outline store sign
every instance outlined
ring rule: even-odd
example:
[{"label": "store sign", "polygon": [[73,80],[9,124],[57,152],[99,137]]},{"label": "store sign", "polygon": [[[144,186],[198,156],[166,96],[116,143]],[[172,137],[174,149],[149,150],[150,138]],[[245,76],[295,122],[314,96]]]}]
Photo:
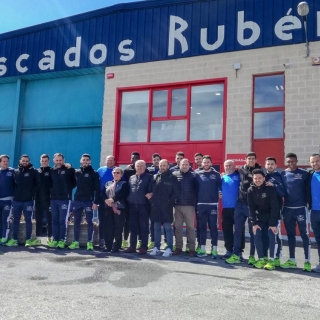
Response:
[{"label": "store sign", "polygon": [[245,153],[241,154],[227,154],[226,160],[232,160],[234,162],[235,166],[235,168],[239,168],[241,166],[246,164],[246,154]]},{"label": "store sign", "polygon": [[[169,6],[159,0],[150,2],[150,8],[142,3],[136,3],[134,9],[128,10],[110,10],[101,16],[102,9],[96,11],[96,16],[85,19],[81,21],[70,18],[68,24],[62,26],[42,25],[43,29],[35,28],[33,33],[22,30],[11,33],[13,37],[0,36],[0,77],[18,76],[55,71],[62,71],[83,68],[129,64],[187,57],[298,43],[304,43],[305,36],[301,18],[297,13],[296,6],[299,1],[293,1],[288,5],[286,0],[270,0],[266,2],[251,0],[235,1],[221,0],[203,1],[199,2],[194,0],[184,1],[173,1]],[[309,4],[311,9],[307,19],[310,41],[320,40],[320,1],[310,0]],[[278,10],[271,10],[276,6]]]}]

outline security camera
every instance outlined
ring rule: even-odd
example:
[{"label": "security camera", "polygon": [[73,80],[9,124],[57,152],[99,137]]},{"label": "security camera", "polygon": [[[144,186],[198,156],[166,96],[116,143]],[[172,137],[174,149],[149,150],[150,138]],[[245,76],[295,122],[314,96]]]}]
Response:
[{"label": "security camera", "polygon": [[290,65],[290,63],[283,63],[284,68],[285,67],[289,67]]}]

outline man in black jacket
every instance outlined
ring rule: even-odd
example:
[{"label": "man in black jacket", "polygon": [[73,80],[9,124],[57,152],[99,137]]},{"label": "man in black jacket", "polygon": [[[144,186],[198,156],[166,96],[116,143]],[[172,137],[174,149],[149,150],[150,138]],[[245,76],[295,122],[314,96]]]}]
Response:
[{"label": "man in black jacket", "polygon": [[53,241],[47,244],[50,248],[65,248],[65,242],[67,226],[71,202],[72,196],[72,189],[76,186],[75,173],[75,168],[67,168],[64,163],[64,156],[60,153],[56,153],[53,158],[54,166],[50,171],[51,183],[51,199],[50,203],[52,216],[53,230]]},{"label": "man in black jacket", "polygon": [[[255,262],[254,267],[261,269],[262,268],[269,270],[275,269],[274,261],[277,245],[276,235],[278,232],[278,228],[279,204],[276,189],[272,186],[267,186],[265,182],[265,177],[264,172],[260,169],[256,169],[252,171],[253,177],[253,184],[248,189],[247,194],[247,198],[249,209],[249,218],[253,226],[254,238],[259,260]],[[267,262],[264,258],[269,246],[270,250],[269,259]]]},{"label": "man in black jacket", "polygon": [[35,195],[39,187],[40,181],[39,174],[36,169],[34,169],[31,163],[28,155],[22,155],[20,159],[20,163],[18,169],[15,169],[14,174],[15,185],[13,198],[12,205],[12,210],[14,221],[13,220],[12,238],[7,242],[7,246],[18,246],[18,235],[20,223],[21,216],[23,211],[25,219],[26,227],[26,241],[25,246],[29,247],[33,245],[31,238],[32,232],[32,220],[34,205],[34,201]]},{"label": "man in black jacket", "polygon": [[40,186],[36,194],[35,205],[36,227],[36,239],[32,241],[35,244],[41,244],[41,240],[39,238],[41,237],[42,229],[43,214],[46,213],[47,233],[47,243],[51,242],[52,232],[52,218],[50,208],[50,194],[51,184],[50,171],[51,167],[49,165],[49,158],[48,154],[42,154],[40,157],[40,162],[41,166],[38,170],[40,177]]},{"label": "man in black jacket", "polygon": [[188,159],[183,159],[180,163],[180,171],[174,171],[173,174],[177,179],[179,183],[181,191],[178,196],[175,203],[174,224],[175,228],[176,248],[173,253],[174,255],[178,255],[182,253],[183,243],[183,222],[186,223],[189,252],[190,256],[195,256],[195,232],[194,228],[195,206],[197,201],[196,196],[198,192],[198,186],[196,177],[194,172],[190,171],[190,163]]},{"label": "man in black jacket", "polygon": [[87,250],[93,250],[93,211],[97,210],[100,199],[100,185],[99,176],[97,172],[92,168],[91,163],[91,158],[89,154],[83,154],[80,160],[81,165],[80,169],[75,170],[75,173],[77,190],[74,197],[74,201],[72,203],[72,210],[74,217],[74,241],[70,244],[69,249],[79,249],[80,225],[81,224],[83,211],[85,211],[86,216],[87,228],[88,239],[87,246]]},{"label": "man in black jacket", "polygon": [[156,255],[160,253],[161,233],[161,223],[163,226],[166,231],[167,248],[163,254],[164,257],[169,257],[172,255],[173,243],[173,233],[171,225],[173,221],[173,206],[180,193],[180,186],[176,178],[169,169],[169,162],[165,159],[161,160],[159,166],[160,168],[159,173],[153,176],[153,186],[152,188],[153,196],[151,200],[152,205],[151,214],[151,219],[154,223],[154,228],[155,246],[149,255]]}]

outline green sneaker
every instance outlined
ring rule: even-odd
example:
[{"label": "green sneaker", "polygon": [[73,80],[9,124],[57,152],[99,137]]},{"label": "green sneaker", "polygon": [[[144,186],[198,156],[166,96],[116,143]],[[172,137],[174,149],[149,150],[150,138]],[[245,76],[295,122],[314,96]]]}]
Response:
[{"label": "green sneaker", "polygon": [[206,257],[207,255],[207,254],[206,250],[203,250],[201,249],[196,253],[197,257]]},{"label": "green sneaker", "polygon": [[267,264],[267,263],[264,259],[260,259],[256,261],[253,265],[254,267],[260,269],[264,268]]},{"label": "green sneaker", "polygon": [[232,254],[230,258],[226,259],[225,262],[229,264],[240,264],[241,262],[241,258],[238,256],[234,254]]},{"label": "green sneaker", "polygon": [[25,243],[25,247],[31,247],[32,245],[32,240],[31,239],[27,239]]},{"label": "green sneaker", "polygon": [[36,238],[35,239],[31,241],[31,246],[36,246],[41,245],[41,240]]},{"label": "green sneaker", "polygon": [[74,241],[67,247],[72,250],[77,249],[79,249],[80,248],[79,243],[78,241]]},{"label": "green sneaker", "polygon": [[268,257],[264,257],[264,260],[267,264],[269,262],[269,258]]},{"label": "green sneaker", "polygon": [[187,246],[186,245],[185,253],[190,253],[190,248]]},{"label": "green sneaker", "polygon": [[138,251],[141,247],[141,240],[138,240],[136,248]]},{"label": "green sneaker", "polygon": [[297,263],[292,261],[290,259],[288,260],[283,264],[280,265],[281,268],[286,268],[284,269],[293,268],[297,268]]},{"label": "green sneaker", "polygon": [[148,249],[153,249],[155,245],[156,244],[152,241],[151,240],[148,244]]},{"label": "green sneaker", "polygon": [[275,266],[274,261],[271,260],[269,261],[268,262],[264,267],[264,269],[269,270],[274,270],[275,268]]},{"label": "green sneaker", "polygon": [[57,248],[58,244],[58,241],[53,240],[49,242],[48,241],[47,246],[50,248]]},{"label": "green sneaker", "polygon": [[311,263],[308,261],[304,263],[303,271],[311,272]]},{"label": "green sneaker", "polygon": [[0,243],[2,245],[6,245],[7,241],[7,239],[5,238],[1,238]]},{"label": "green sneaker", "polygon": [[18,246],[18,244],[17,240],[13,239],[10,239],[6,244],[6,246],[10,247],[14,246]]},{"label": "green sneaker", "polygon": [[274,266],[276,267],[280,267],[281,261],[280,263],[280,258],[275,258],[274,261]]},{"label": "green sneaker", "polygon": [[212,249],[211,253],[212,259],[217,259],[218,257],[218,251],[213,249]]},{"label": "green sneaker", "polygon": [[195,251],[196,251],[197,254],[198,252],[199,251],[201,250],[201,246],[199,244],[198,246]]},{"label": "green sneaker", "polygon": [[87,241],[87,250],[93,250],[94,249],[93,246],[93,242],[89,241],[88,243]]},{"label": "green sneaker", "polygon": [[249,256],[248,263],[248,265],[254,265],[256,262],[255,257],[253,256]]},{"label": "green sneaker", "polygon": [[62,249],[66,248],[65,247],[65,242],[62,240],[61,239],[58,243],[57,248]]},{"label": "green sneaker", "polygon": [[121,248],[123,249],[128,248],[129,245],[127,240],[123,240],[122,243]]}]

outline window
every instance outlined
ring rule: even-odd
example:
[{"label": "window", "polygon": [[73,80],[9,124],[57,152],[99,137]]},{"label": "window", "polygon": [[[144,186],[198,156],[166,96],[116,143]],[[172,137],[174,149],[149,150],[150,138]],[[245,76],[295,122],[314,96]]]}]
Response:
[{"label": "window", "polygon": [[163,88],[152,87],[146,90],[136,91],[126,91],[122,93],[122,98],[120,126],[120,142],[165,142],[222,140],[223,132],[224,83],[212,83],[201,85],[182,85]]}]

